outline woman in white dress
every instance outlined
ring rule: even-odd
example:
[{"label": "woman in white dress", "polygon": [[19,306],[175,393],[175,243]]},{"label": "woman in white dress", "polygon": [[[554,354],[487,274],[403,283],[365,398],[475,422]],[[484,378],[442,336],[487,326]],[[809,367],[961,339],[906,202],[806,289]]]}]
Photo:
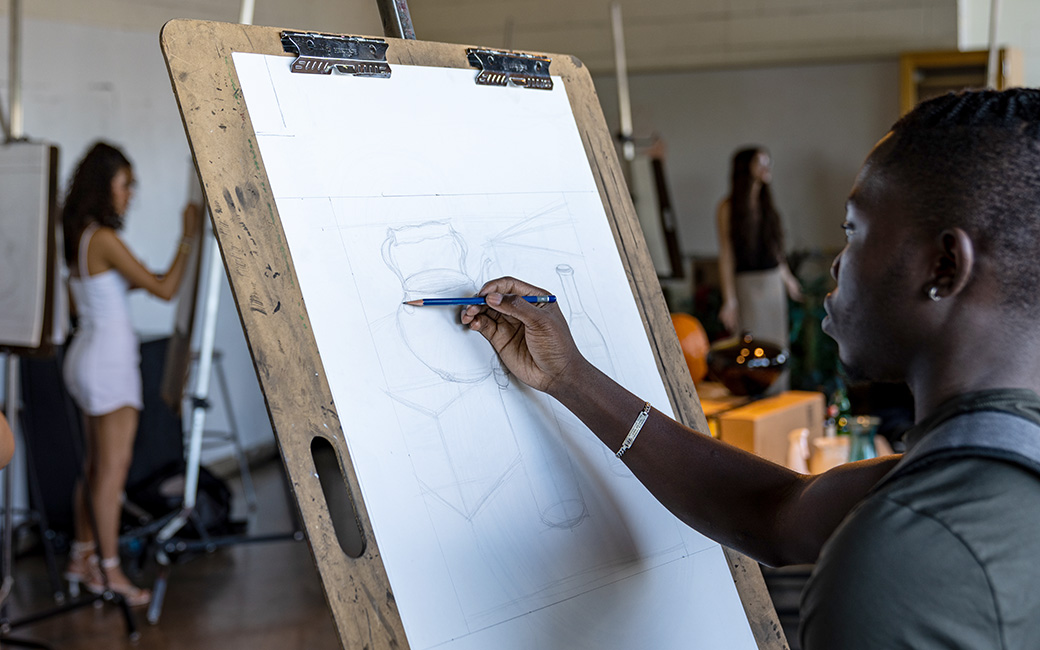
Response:
[{"label": "woman in white dress", "polygon": [[[177,293],[194,237],[200,231],[201,207],[189,204],[183,211],[182,237],[174,259],[165,274],[154,274],[143,266],[128,249],[118,234],[133,191],[134,179],[131,163],[118,148],[99,142],[88,151],[75,172],[62,212],[67,261],[70,271],[69,285],[78,318],[76,333],[68,350],[63,371],[67,388],[86,418],[86,453],[84,475],[90,490],[84,492],[81,478],[74,495],[75,536],[65,576],[76,590],[81,582],[90,591],[101,594],[106,584],[134,606],[148,604],[151,593],[134,585],[119,567],[118,540],[123,491],[130,464],[142,401],[138,340],[130,321],[126,291],[137,287],[168,301]],[[98,529],[96,540],[88,515],[87,493]]]}]

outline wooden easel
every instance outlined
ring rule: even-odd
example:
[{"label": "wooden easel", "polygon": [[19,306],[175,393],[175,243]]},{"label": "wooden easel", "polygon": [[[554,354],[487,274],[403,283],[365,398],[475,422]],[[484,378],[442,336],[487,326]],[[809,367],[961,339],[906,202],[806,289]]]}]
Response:
[{"label": "wooden easel", "polygon": [[[332,445],[339,459],[347,493],[361,495],[360,483],[344,441],[342,414],[337,413],[268,179],[232,59],[232,52],[284,55],[279,29],[175,20],[164,27],[161,42],[208,203],[225,266],[254,359],[254,363],[331,610],[345,647],[396,648],[410,647],[365,503],[356,497],[347,524],[355,523],[366,539],[359,557],[347,556],[336,528],[345,522],[325,507],[326,494],[315,466],[314,443]],[[708,430],[662,295],[589,74],[578,60],[553,54],[552,74],[562,79],[610,226],[674,411],[682,422],[703,431]],[[785,640],[756,563],[726,549],[726,558],[754,637],[760,648],[786,648]],[[472,70],[464,46],[388,38],[387,63]]]}]

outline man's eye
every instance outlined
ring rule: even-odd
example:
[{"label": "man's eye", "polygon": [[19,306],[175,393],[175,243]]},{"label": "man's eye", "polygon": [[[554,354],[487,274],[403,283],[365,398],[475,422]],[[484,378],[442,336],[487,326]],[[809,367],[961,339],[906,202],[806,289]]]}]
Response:
[{"label": "man's eye", "polygon": [[841,226],[845,234],[846,239],[850,238],[854,231],[854,227],[848,222],[844,222]]}]

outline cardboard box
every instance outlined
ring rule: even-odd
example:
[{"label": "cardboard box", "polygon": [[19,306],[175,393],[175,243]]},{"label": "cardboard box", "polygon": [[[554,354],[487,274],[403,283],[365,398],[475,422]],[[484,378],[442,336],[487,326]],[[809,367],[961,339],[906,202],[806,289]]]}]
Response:
[{"label": "cardboard box", "polygon": [[777,395],[753,401],[744,405],[734,407],[732,401],[704,399],[701,403],[713,435],[723,441],[749,451],[778,464],[786,465],[788,448],[788,435],[793,429],[809,428],[809,441],[822,436],[825,413],[825,397],[823,393],[803,391],[786,391]]}]

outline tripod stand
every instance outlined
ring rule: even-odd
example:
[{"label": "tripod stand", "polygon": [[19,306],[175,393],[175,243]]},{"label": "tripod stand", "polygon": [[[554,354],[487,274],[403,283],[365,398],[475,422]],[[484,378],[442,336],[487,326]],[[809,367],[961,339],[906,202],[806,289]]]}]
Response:
[{"label": "tripod stand", "polygon": [[[208,536],[198,519],[196,510],[205,421],[210,404],[209,399],[210,381],[215,362],[226,406],[228,404],[228,388],[214,347],[220,294],[220,281],[224,274],[223,265],[215,238],[208,236],[209,258],[206,267],[205,301],[201,318],[201,337],[191,398],[192,414],[185,474],[184,494],[181,508],[168,520],[164,522],[155,537],[155,555],[159,568],[152,592],[152,599],[147,614],[148,623],[158,623],[164,600],[171,566],[180,555],[201,552],[211,552],[221,547],[240,544],[282,541],[302,541],[304,537],[298,526],[291,532],[265,535],[230,535],[215,537]],[[193,524],[201,539],[178,539],[177,535],[189,522]],[[244,485],[248,480],[247,499],[254,501],[249,505],[255,508],[255,499],[247,468],[243,474]],[[239,462],[243,462],[244,454],[238,449]],[[237,427],[232,425],[237,440]]]},{"label": "tripod stand", "polygon": [[[3,586],[0,597],[0,644],[34,648],[47,648],[47,645],[36,641],[8,636],[13,630],[85,607],[97,604],[111,604],[119,607],[123,614],[129,639],[134,642],[139,636],[134,618],[125,597],[111,589],[104,567],[99,567],[104,587],[101,593],[88,593],[67,601],[62,598],[57,606],[14,619],[7,618],[7,598],[13,580],[13,489],[11,472],[6,469],[3,473],[4,496],[3,555],[0,571]],[[25,439],[17,434],[22,430],[19,403],[19,356],[9,353],[7,357],[6,402],[6,414],[16,439]],[[78,458],[83,459],[83,446],[76,432],[74,412],[69,396],[64,394],[65,410],[69,420],[72,447]],[[90,493],[90,488],[84,477],[83,486],[86,497],[88,521],[96,540],[98,533]],[[58,347],[58,360],[60,368],[62,356]]]}]

